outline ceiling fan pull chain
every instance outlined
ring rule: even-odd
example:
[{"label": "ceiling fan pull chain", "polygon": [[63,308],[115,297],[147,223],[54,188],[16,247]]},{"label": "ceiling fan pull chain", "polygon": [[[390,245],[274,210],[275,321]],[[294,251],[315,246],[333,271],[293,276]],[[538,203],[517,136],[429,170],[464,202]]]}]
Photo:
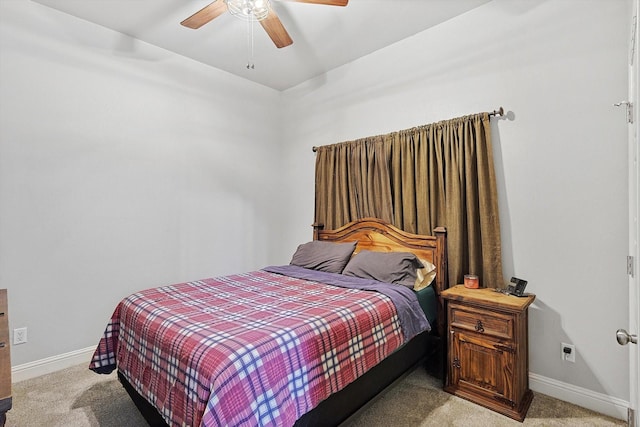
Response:
[{"label": "ceiling fan pull chain", "polygon": [[254,28],[253,24],[254,24],[253,20],[248,20],[247,23],[248,27],[247,28],[248,55],[247,69],[253,70],[255,68],[254,61]]}]

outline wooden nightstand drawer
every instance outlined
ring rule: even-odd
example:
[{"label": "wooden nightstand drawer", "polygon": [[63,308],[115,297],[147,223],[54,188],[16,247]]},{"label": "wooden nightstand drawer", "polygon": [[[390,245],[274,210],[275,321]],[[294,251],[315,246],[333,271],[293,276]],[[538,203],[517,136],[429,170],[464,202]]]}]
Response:
[{"label": "wooden nightstand drawer", "polygon": [[512,339],[514,335],[513,316],[485,310],[483,309],[452,303],[450,306],[450,310],[449,314],[451,327],[469,331],[473,331],[487,335],[505,339]]}]

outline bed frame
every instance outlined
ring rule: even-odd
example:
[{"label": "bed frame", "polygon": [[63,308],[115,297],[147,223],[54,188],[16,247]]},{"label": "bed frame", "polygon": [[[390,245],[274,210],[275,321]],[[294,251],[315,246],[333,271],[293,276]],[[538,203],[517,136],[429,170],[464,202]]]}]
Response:
[{"label": "bed frame", "polygon": [[[440,293],[448,287],[447,268],[446,229],[439,227],[434,230],[434,236],[423,236],[405,232],[377,218],[365,218],[350,223],[335,230],[324,230],[322,224],[314,224],[314,240],[337,242],[357,242],[356,252],[364,249],[385,252],[398,251],[415,253],[419,258],[432,262],[436,266],[437,272],[433,285],[438,297],[438,315],[436,325],[432,325],[432,331],[419,334],[366,373],[340,391],[332,395],[298,420],[295,425],[299,427],[338,425],[370,401],[384,389],[422,363],[428,362],[427,367],[432,374],[442,379],[444,378],[444,349],[446,341],[442,339],[445,325],[443,303]],[[165,422],[152,405],[136,392],[123,376],[118,372],[119,379],[150,426],[166,426]]]}]

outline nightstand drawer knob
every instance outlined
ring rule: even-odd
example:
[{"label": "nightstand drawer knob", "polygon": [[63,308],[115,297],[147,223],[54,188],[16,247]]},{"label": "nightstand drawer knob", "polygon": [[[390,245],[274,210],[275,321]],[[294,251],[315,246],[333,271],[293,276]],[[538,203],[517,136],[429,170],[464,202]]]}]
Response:
[{"label": "nightstand drawer knob", "polygon": [[476,327],[475,325],[475,330],[478,332],[484,332],[484,328],[481,320],[477,320]]},{"label": "nightstand drawer knob", "polygon": [[0,342],[0,348],[4,348],[6,344],[4,343],[6,342]]}]

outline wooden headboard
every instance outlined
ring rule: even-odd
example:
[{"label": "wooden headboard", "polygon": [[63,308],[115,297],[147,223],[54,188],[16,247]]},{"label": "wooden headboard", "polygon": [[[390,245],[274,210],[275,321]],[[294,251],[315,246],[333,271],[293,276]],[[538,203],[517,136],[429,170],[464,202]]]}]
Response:
[{"label": "wooden headboard", "polygon": [[364,249],[373,251],[390,252],[410,252],[415,254],[418,258],[426,260],[436,265],[436,275],[433,285],[438,296],[438,330],[444,325],[444,305],[440,295],[443,290],[448,288],[446,238],[446,231],[443,227],[439,227],[434,230],[434,236],[419,235],[406,232],[377,218],[364,218],[347,224],[335,230],[324,230],[322,224],[314,224],[314,240],[337,242],[350,242],[357,241],[356,252]]}]

